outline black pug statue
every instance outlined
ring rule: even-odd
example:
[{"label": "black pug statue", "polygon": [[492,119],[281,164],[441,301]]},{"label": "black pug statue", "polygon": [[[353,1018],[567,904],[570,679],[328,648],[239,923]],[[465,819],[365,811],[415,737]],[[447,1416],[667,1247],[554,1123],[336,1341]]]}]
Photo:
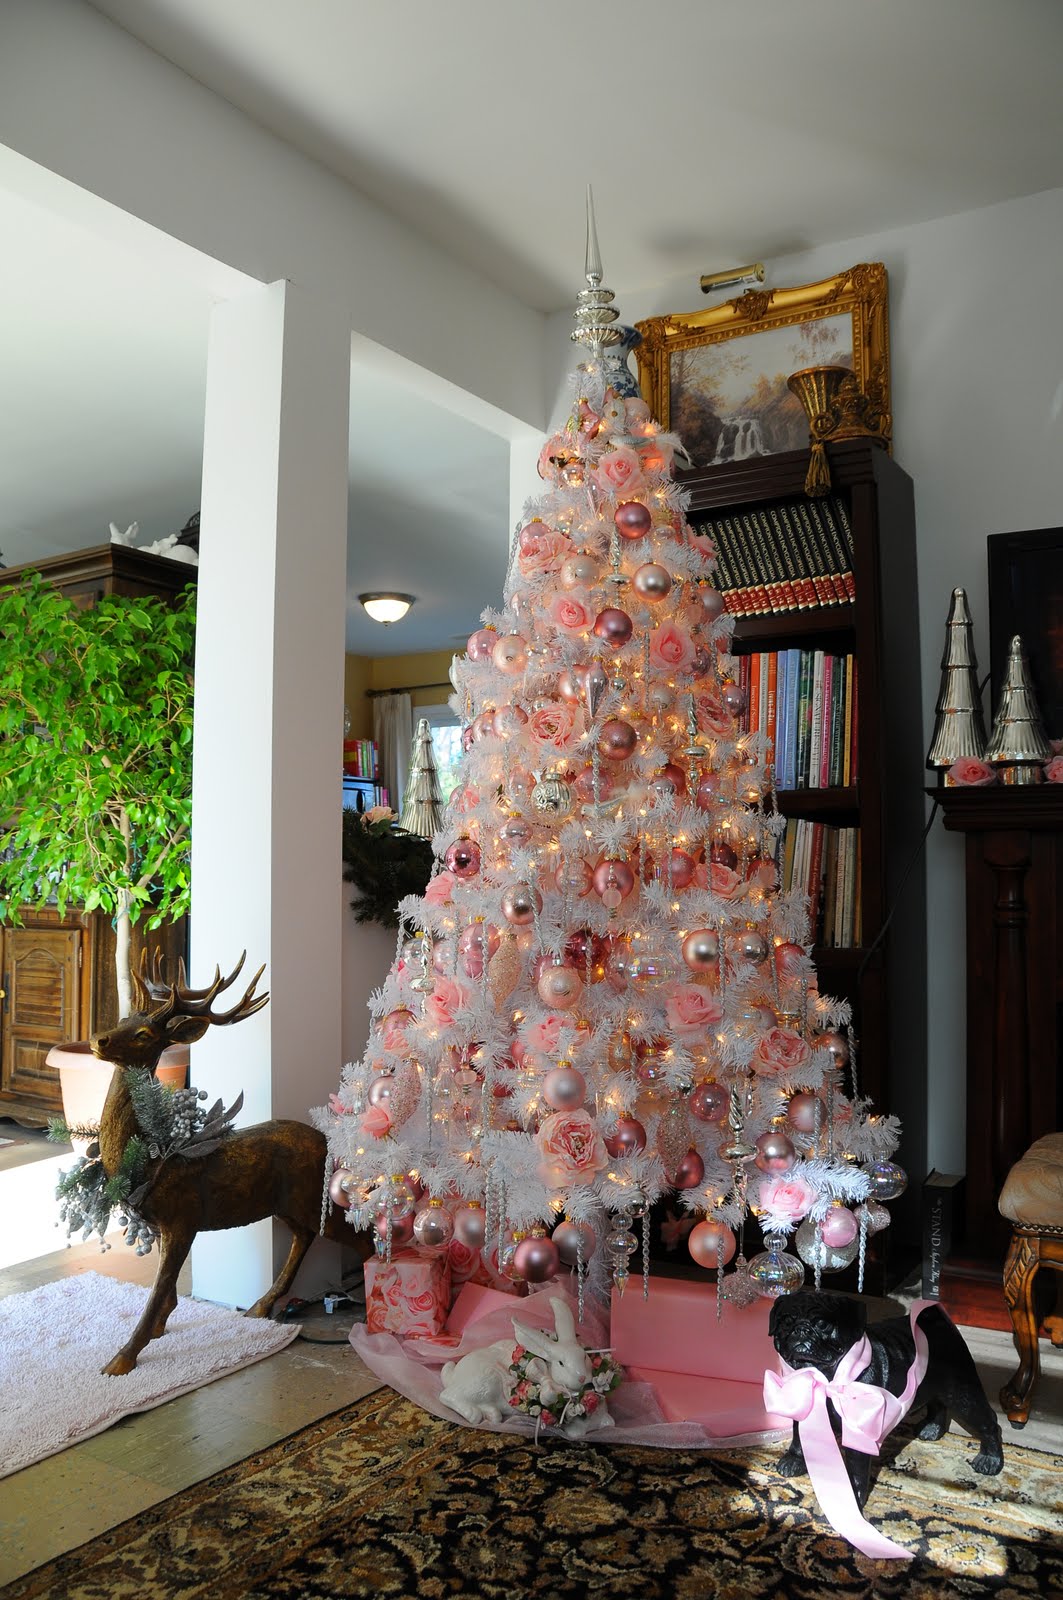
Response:
[{"label": "black pug statue", "polygon": [[[777,1352],[791,1369],[815,1368],[830,1381],[848,1351],[866,1336],[870,1349],[870,1364],[854,1375],[855,1382],[875,1385],[898,1397],[903,1396],[915,1355],[915,1340],[909,1316],[898,1316],[868,1326],[866,1308],[860,1301],[841,1294],[802,1290],[775,1300],[768,1326]],[[940,1306],[929,1303],[918,1312],[917,1321],[928,1345],[928,1365],[911,1402],[913,1409],[925,1405],[928,1413],[917,1437],[932,1440],[944,1436],[952,1416],[980,1442],[980,1451],[969,1464],[979,1474],[994,1475],[1003,1469],[1002,1433],[962,1336]],[[842,1454],[858,1507],[862,1509],[867,1499],[872,1455],[862,1450],[842,1448]],[[793,1476],[807,1469],[796,1421],[792,1441],[777,1466],[782,1475]],[[828,1397],[828,1413],[836,1437],[842,1433],[837,1412]]]}]

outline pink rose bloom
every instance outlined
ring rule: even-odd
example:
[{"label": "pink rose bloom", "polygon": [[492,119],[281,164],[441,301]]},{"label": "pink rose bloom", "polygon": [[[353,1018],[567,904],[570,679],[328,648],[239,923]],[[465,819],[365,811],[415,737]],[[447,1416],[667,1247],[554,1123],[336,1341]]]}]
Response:
[{"label": "pink rose bloom", "polygon": [[786,1175],[761,1181],[758,1198],[758,1206],[775,1217],[791,1222],[798,1222],[808,1211],[816,1199],[814,1191],[804,1178],[797,1175]]},{"label": "pink rose bloom", "polygon": [[596,1410],[600,1402],[600,1397],[591,1389],[583,1398],[581,1402],[585,1410],[588,1415],[593,1414]]},{"label": "pink rose bloom", "polygon": [[556,1425],[557,1420],[553,1413],[544,1407],[541,1413],[541,1420],[543,1425],[549,1427]]},{"label": "pink rose bloom", "polygon": [[336,1094],[330,1094],[328,1102],[330,1111],[336,1115],[343,1115],[350,1114],[352,1108],[342,1103]]},{"label": "pink rose bloom", "polygon": [[392,818],[396,815],[388,805],[375,805],[364,811],[364,820],[367,825],[371,825],[388,818]]},{"label": "pink rose bloom", "polygon": [[425,890],[423,897],[426,903],[433,905],[444,905],[449,903],[456,880],[450,872],[444,870],[431,880]]},{"label": "pink rose bloom", "polygon": [[463,987],[450,979],[442,976],[437,976],[434,980],[434,989],[425,999],[424,1013],[426,1020],[435,1027],[442,1029],[451,1027],[468,1002],[468,997]]},{"label": "pink rose bloom", "polygon": [[1063,784],[1063,755],[1057,753],[1044,767],[1045,781],[1055,784]]},{"label": "pink rose bloom", "polygon": [[726,900],[733,900],[741,894],[743,883],[738,873],[722,863],[698,863],[695,868],[694,883],[700,889],[709,890],[719,898]]},{"label": "pink rose bloom", "polygon": [[994,768],[985,762],[969,756],[961,756],[948,770],[948,776],[954,784],[961,786],[985,786],[996,782],[996,774]]},{"label": "pink rose bloom", "polygon": [[577,708],[573,705],[559,699],[531,713],[527,728],[536,742],[559,752],[568,750],[575,744],[577,737]]},{"label": "pink rose bloom", "polygon": [[652,663],[666,671],[687,672],[693,667],[696,653],[693,641],[687,632],[672,622],[668,622],[655,629],[650,638],[649,653]]},{"label": "pink rose bloom", "polygon": [[536,1138],[542,1161],[541,1172],[544,1179],[552,1188],[567,1184],[588,1181],[609,1165],[609,1157],[597,1124],[587,1111],[556,1112],[545,1118],[540,1125]]},{"label": "pink rose bloom", "polygon": [[571,548],[570,542],[565,536],[542,524],[542,533],[527,534],[518,557],[518,564],[522,573],[527,576],[537,573],[551,573],[557,571]]},{"label": "pink rose bloom", "polygon": [[361,1118],[361,1127],[364,1134],[371,1138],[378,1139],[386,1136],[391,1127],[391,1119],[387,1111],[379,1107],[373,1106],[368,1108]]},{"label": "pink rose bloom", "polygon": [[577,631],[591,627],[595,614],[587,597],[578,591],[556,594],[548,607],[548,616],[558,626],[569,631]]},{"label": "pink rose bloom", "polygon": [[626,446],[620,446],[607,452],[600,461],[594,473],[599,489],[606,495],[622,496],[634,493],[642,486],[643,478],[641,463],[636,451]]},{"label": "pink rose bloom", "polygon": [[454,809],[461,814],[465,814],[474,809],[479,805],[481,797],[479,790],[471,786],[465,786],[455,790],[451,803]]},{"label": "pink rose bloom", "polygon": [[557,1053],[561,1030],[567,1019],[555,1014],[549,1016],[543,1021],[529,1025],[524,1031],[524,1047],[536,1054],[553,1055]]},{"label": "pink rose bloom", "polygon": [[732,737],[735,730],[734,719],[724,703],[720,690],[715,685],[711,685],[697,694],[695,706],[699,731],[714,737],[725,739]]},{"label": "pink rose bloom", "polygon": [[543,446],[538,459],[538,473],[542,479],[556,478],[560,465],[576,456],[571,440],[563,433],[556,433]]},{"label": "pink rose bloom", "polygon": [[811,1057],[810,1047],[800,1035],[787,1028],[776,1027],[761,1037],[754,1051],[751,1063],[755,1072],[764,1075],[777,1075],[792,1079],[794,1074],[807,1065]]},{"label": "pink rose bloom", "polygon": [[688,525],[684,533],[684,541],[688,547],[699,555],[703,560],[710,561],[714,560],[716,555],[715,545],[711,537]]},{"label": "pink rose bloom", "polygon": [[678,1038],[689,1040],[699,1039],[717,1026],[722,1019],[723,1009],[719,1001],[710,991],[692,984],[674,983],[668,987],[665,1011],[669,1025]]},{"label": "pink rose bloom", "polygon": [[380,1043],[385,1050],[409,1056],[411,1046],[405,1031],[411,1018],[407,1013],[405,1019],[389,1018],[382,1029],[380,1035]]}]

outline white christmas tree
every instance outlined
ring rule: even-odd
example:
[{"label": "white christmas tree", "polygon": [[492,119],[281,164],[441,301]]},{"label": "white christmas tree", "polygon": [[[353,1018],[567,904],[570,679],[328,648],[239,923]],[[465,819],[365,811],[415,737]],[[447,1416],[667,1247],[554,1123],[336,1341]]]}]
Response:
[{"label": "white christmas tree", "polygon": [[[622,1289],[641,1241],[644,1277],[649,1206],[667,1193],[695,1217],[688,1248],[734,1300],[788,1292],[804,1279],[803,1263],[783,1247],[796,1228],[798,1255],[818,1273],[862,1258],[866,1236],[889,1222],[882,1201],[902,1192],[906,1177],[889,1159],[898,1142],[895,1119],[871,1116],[857,1093],[848,1006],[819,993],[807,943],[807,905],[801,893],[780,893],[776,857],[780,832],[764,736],[739,731],[742,701],[709,541],[690,529],[670,467],[678,441],[659,430],[626,371],[602,356],[619,338],[589,214],[587,288],[580,293],[573,337],[583,345],[569,421],[541,450],[542,494],[529,505],[516,538],[502,608],[487,611],[452,674],[466,742],[462,773],[434,842],[437,869],[424,897],[404,900],[400,914],[420,932],[403,942],[383,989],[372,998],[372,1030],[363,1060],[344,1069],[335,1113],[322,1118],[336,1166],[329,1191],[359,1226],[374,1226],[382,1254],[410,1240],[440,1250],[453,1238],[489,1253],[505,1275],[539,1282],[564,1269],[607,1271]],[[723,1275],[749,1211],[759,1219],[767,1248]]]}]

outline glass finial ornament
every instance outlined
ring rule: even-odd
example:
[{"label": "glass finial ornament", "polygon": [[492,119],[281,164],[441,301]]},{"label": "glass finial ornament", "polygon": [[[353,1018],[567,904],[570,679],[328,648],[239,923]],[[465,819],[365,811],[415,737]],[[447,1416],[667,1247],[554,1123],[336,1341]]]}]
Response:
[{"label": "glass finial ornament", "polygon": [[934,734],[926,759],[927,768],[943,773],[958,759],[964,756],[982,760],[985,754],[986,736],[973,639],[973,627],[965,589],[958,587],[953,590],[941,664],[941,681],[936,705]]},{"label": "glass finial ornament", "polygon": [[[420,1232],[451,1253],[479,1251],[488,1277],[528,1269],[576,1276],[578,1293],[603,1295],[639,1274],[647,1291],[650,1207],[666,1199],[677,1246],[708,1218],[693,1247],[712,1268],[720,1308],[793,1290],[805,1268],[786,1240],[811,1213],[821,1218],[836,1199],[866,1240],[881,1223],[882,1202],[901,1180],[892,1164],[899,1127],[856,1092],[848,1004],[818,990],[802,892],[781,889],[775,870],[785,823],[774,807],[762,741],[750,742],[739,721],[745,702],[709,543],[694,536],[671,464],[677,446],[606,353],[625,348],[588,206],[586,284],[577,297],[571,412],[539,455],[540,487],[524,509],[502,598],[493,597],[450,674],[466,733],[454,791],[432,840],[438,868],[425,894],[404,899],[396,960],[374,999],[367,1050],[341,1074],[336,1111],[318,1113],[333,1163],[344,1168],[351,1225],[376,1227],[383,1251]],[[417,1173],[424,1192],[404,1208],[393,1173]],[[743,1251],[754,1214],[768,1243],[751,1261]],[[382,1079],[389,1089],[386,1119],[368,1093]]]}]

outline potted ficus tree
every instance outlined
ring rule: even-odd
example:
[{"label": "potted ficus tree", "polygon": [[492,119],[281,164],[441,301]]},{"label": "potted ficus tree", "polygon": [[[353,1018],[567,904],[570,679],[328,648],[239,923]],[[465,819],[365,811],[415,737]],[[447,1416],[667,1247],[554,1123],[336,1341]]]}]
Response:
[{"label": "potted ficus tree", "polygon": [[[108,915],[115,928],[115,990],[119,1018],[131,1010],[130,959],[131,929],[141,917],[152,930],[188,910],[195,588],[189,585],[175,600],[111,595],[86,608],[32,574],[0,592],[0,920],[18,921],[23,909],[54,905],[61,915],[70,907]],[[84,1111],[72,1112],[63,1089],[67,1123],[85,1123]],[[84,1045],[80,1052],[86,1066],[92,1059]]]}]

